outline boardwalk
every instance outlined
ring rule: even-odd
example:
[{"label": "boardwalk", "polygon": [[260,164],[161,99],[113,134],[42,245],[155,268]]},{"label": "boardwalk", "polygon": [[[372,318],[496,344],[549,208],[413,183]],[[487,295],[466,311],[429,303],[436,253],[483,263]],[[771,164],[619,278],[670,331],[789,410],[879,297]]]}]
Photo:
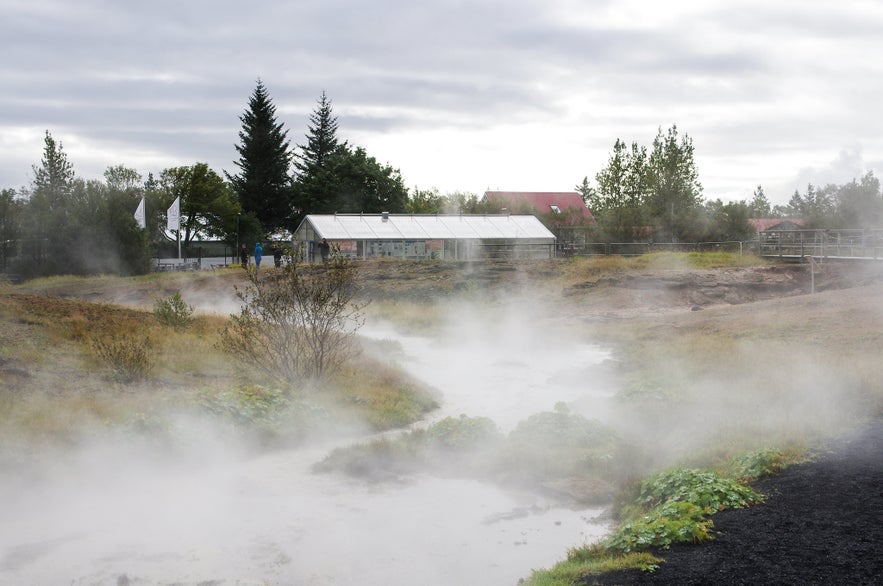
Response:
[{"label": "boardwalk", "polygon": [[800,260],[809,257],[819,260],[883,260],[883,229],[858,229],[826,230],[818,229],[816,230],[784,230],[764,231],[758,233],[757,252],[760,256],[780,258],[790,260]]}]

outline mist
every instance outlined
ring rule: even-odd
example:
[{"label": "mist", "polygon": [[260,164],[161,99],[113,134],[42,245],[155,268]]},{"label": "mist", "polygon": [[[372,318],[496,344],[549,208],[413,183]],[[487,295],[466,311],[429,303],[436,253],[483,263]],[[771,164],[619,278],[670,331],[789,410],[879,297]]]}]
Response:
[{"label": "mist", "polygon": [[[0,496],[5,508],[0,544],[0,582],[94,584],[266,584],[448,584],[473,582],[478,576],[486,584],[514,584],[533,569],[554,564],[568,548],[598,540],[609,528],[602,507],[573,507],[533,491],[501,486],[487,480],[419,472],[377,482],[334,473],[318,474],[312,468],[333,450],[372,438],[349,434],[292,448],[260,450],[224,428],[191,414],[178,414],[167,421],[161,437],[88,434],[76,445],[5,466],[12,472],[0,479]],[[369,322],[362,333],[366,343],[401,349],[388,357],[437,391],[441,407],[417,427],[450,416],[489,417],[505,432],[533,413],[552,410],[556,403],[613,395],[613,388],[593,384],[592,370],[605,371],[606,352],[599,347],[543,333],[525,317],[525,308],[495,312],[491,321],[466,306],[457,306],[439,336],[406,336],[384,322]],[[187,291],[185,299],[203,310],[228,306],[230,299],[216,301]]]},{"label": "mist", "polygon": [[[855,381],[841,376],[825,360],[823,350],[792,353],[776,340],[757,342],[729,339],[709,351],[729,358],[700,367],[663,336],[647,359],[655,365],[657,378],[637,387],[629,381],[628,354],[595,342],[595,329],[541,292],[502,300],[451,303],[444,309],[442,325],[428,334],[403,333],[396,324],[371,316],[361,332],[364,346],[436,390],[440,407],[408,430],[375,434],[354,431],[292,447],[262,449],[201,416],[179,413],[166,419],[160,436],[92,432],[73,445],[6,462],[0,482],[0,500],[4,505],[0,535],[0,582],[14,584],[416,584],[435,585],[466,584],[513,585],[535,568],[548,567],[564,557],[568,549],[600,540],[611,528],[603,503],[579,503],[531,486],[497,482],[493,475],[456,474],[456,455],[442,473],[434,466],[377,479],[336,472],[316,473],[315,466],[334,451],[428,427],[450,416],[490,418],[505,438],[532,416],[565,407],[573,414],[609,427],[638,456],[633,460],[612,458],[611,465],[649,470],[687,461],[720,442],[740,443],[747,434],[756,444],[839,429],[856,415],[862,403],[854,396]],[[214,298],[195,289],[185,291],[185,299],[201,311],[232,312],[239,306],[232,297]],[[724,319],[712,310],[684,316],[683,321]]]}]

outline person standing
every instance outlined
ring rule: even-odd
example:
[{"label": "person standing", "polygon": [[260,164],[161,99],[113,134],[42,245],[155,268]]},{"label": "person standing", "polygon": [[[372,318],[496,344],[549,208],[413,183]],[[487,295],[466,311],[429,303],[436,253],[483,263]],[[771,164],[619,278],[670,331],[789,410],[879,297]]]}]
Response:
[{"label": "person standing", "polygon": [[327,261],[330,250],[330,246],[327,241],[327,240],[323,238],[319,246],[321,259],[324,263]]},{"label": "person standing", "polygon": [[241,264],[243,269],[247,268],[248,264],[249,255],[248,253],[247,246],[244,242],[241,247],[240,254],[240,258]]},{"label": "person standing", "polygon": [[261,262],[262,258],[262,246],[260,242],[257,242],[255,248],[254,252],[255,262],[256,269],[260,269]]},{"label": "person standing", "polygon": [[275,244],[273,247],[273,251],[274,263],[277,268],[282,266],[282,251],[279,245]]}]

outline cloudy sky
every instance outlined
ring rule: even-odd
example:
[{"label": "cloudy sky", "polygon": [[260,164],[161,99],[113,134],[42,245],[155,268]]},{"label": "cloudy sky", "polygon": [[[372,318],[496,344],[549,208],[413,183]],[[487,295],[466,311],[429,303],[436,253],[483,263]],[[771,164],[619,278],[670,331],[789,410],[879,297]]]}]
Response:
[{"label": "cloudy sky", "polygon": [[45,130],[61,143],[79,176],[98,179],[108,166],[123,164],[144,174],[204,161],[217,171],[234,172],[240,119],[258,78],[264,82],[293,144],[303,144],[309,116],[323,90],[331,100],[341,138],[400,170],[409,188],[480,193],[487,189],[567,191],[605,166],[616,138],[649,146],[659,130],[675,125],[692,139],[706,199],[748,199],[759,183],[773,203],[783,203],[808,184],[845,183],[869,171],[883,175],[883,3],[878,0],[444,0],[361,2],[354,0],[155,0],[149,3],[103,0],[0,0],[0,189],[27,186],[41,157]]}]

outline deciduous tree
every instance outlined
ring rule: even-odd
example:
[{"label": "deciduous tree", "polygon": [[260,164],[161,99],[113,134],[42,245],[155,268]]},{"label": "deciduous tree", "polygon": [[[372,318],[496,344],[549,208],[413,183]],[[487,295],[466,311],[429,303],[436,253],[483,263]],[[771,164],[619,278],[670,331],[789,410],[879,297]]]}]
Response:
[{"label": "deciduous tree", "polygon": [[165,210],[176,198],[180,197],[181,223],[181,242],[185,245],[196,239],[211,237],[221,237],[229,240],[229,231],[240,211],[239,204],[228,184],[205,163],[197,163],[192,166],[175,167],[164,170],[159,179],[159,184],[164,196]]},{"label": "deciduous tree", "polygon": [[283,265],[270,275],[251,269],[248,273],[248,286],[236,292],[243,304],[239,314],[231,316],[219,345],[247,364],[291,386],[305,379],[318,379],[341,364],[356,352],[355,335],[364,322],[362,311],[364,305],[354,301],[356,268],[352,261],[333,252],[328,262],[316,265],[302,263],[299,254],[291,255]]}]

